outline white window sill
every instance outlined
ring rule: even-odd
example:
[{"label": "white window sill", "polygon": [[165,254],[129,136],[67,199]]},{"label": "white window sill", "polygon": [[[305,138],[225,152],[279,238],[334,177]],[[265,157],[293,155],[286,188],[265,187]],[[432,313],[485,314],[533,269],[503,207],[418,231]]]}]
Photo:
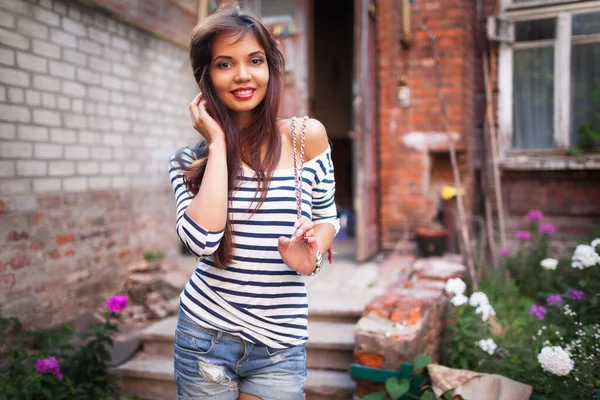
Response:
[{"label": "white window sill", "polygon": [[532,1],[529,1],[521,3],[517,3],[513,2],[509,3],[504,9],[509,12],[515,10],[519,10],[535,8],[554,6],[561,6],[568,5],[572,3],[580,3],[582,0],[536,0]]},{"label": "white window sill", "polygon": [[579,157],[568,156],[559,154],[555,152],[548,153],[538,152],[540,153],[530,152],[529,154],[521,153],[510,153],[505,155],[499,162],[500,167],[504,170],[521,171],[548,171],[571,170],[600,170],[600,152],[589,153]]}]

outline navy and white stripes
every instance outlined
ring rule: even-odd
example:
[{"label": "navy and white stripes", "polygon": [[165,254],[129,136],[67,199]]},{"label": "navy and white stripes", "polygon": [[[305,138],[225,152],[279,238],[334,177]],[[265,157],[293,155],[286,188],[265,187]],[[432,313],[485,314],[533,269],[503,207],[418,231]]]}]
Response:
[{"label": "navy and white stripes", "polygon": [[[277,249],[279,236],[291,236],[297,213],[294,186],[293,168],[276,170],[268,188],[267,198],[255,214],[251,215],[257,204],[254,195],[257,184],[253,171],[245,166],[229,199],[229,215],[232,223],[234,248],[234,262],[225,270],[216,268],[211,256],[218,248],[224,231],[210,232],[203,228],[184,213],[194,196],[186,190],[182,177],[182,170],[196,158],[196,153],[190,148],[186,148],[176,157],[172,156],[169,170],[176,200],[177,234],[191,252],[201,259],[180,297],[182,310],[200,325],[234,334],[250,342],[276,348],[282,348],[303,344],[308,340],[307,327],[307,305],[305,278],[286,266]],[[318,224],[329,223],[339,230],[335,200],[335,180],[330,148],[305,164],[303,175],[302,215]]]}]

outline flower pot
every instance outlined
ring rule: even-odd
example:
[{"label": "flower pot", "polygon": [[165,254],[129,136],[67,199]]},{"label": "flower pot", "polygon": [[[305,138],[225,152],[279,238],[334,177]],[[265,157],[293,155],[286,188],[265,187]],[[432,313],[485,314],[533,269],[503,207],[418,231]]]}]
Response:
[{"label": "flower pot", "polygon": [[415,233],[420,254],[422,257],[441,256],[446,252],[447,242],[448,233],[447,229],[427,228],[417,228]]}]

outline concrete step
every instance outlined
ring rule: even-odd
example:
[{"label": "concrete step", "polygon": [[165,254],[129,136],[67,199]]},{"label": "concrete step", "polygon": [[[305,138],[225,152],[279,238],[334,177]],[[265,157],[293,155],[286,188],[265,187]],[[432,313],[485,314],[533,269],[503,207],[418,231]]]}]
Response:
[{"label": "concrete step", "polygon": [[309,340],[307,343],[307,368],[348,371],[350,364],[354,362],[354,323],[342,322],[309,321],[308,327],[309,333]]},{"label": "concrete step", "polygon": [[168,357],[173,357],[175,332],[177,324],[177,316],[173,316],[164,319],[148,327],[142,331],[141,336],[144,353],[151,354],[162,355]]},{"label": "concrete step", "polygon": [[[353,360],[354,339],[353,337],[354,323],[340,322],[309,321],[309,340],[307,344],[307,368],[329,369],[347,371]],[[173,353],[174,334],[177,322],[177,317],[169,317],[146,328],[141,334],[145,354],[153,354],[171,357]]]},{"label": "concrete step", "polygon": [[[120,375],[120,382],[127,396],[135,396],[140,400],[161,400],[174,398],[176,393],[174,375],[173,358],[154,354],[146,354],[142,352],[129,362],[112,371]],[[344,400],[352,399],[355,384],[350,378],[349,373],[343,372],[309,369],[305,391],[307,400],[323,400],[327,399]]]}]

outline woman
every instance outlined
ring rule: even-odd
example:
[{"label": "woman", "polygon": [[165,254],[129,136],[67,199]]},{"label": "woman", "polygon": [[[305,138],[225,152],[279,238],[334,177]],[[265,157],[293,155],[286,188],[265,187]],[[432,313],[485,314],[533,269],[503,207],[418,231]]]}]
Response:
[{"label": "woman", "polygon": [[[305,124],[306,139],[302,177],[302,218],[298,220],[294,175],[294,151],[290,120],[280,120],[276,117],[283,85],[284,61],[274,39],[258,19],[234,6],[226,6],[199,24],[192,33],[190,52],[192,68],[201,92],[190,104],[190,113],[194,128],[203,136],[203,140],[176,153],[171,160],[170,174],[177,203],[177,233],[190,251],[202,260],[180,296],[180,308],[175,340],[175,374],[179,399],[254,400],[302,400],[306,378],[307,304],[305,278],[321,268],[322,254],[329,248],[339,228],[334,199],[335,185],[327,134],[322,124],[311,118]],[[303,121],[296,121],[296,137],[300,137]],[[296,151],[301,154],[300,139]]]}]

